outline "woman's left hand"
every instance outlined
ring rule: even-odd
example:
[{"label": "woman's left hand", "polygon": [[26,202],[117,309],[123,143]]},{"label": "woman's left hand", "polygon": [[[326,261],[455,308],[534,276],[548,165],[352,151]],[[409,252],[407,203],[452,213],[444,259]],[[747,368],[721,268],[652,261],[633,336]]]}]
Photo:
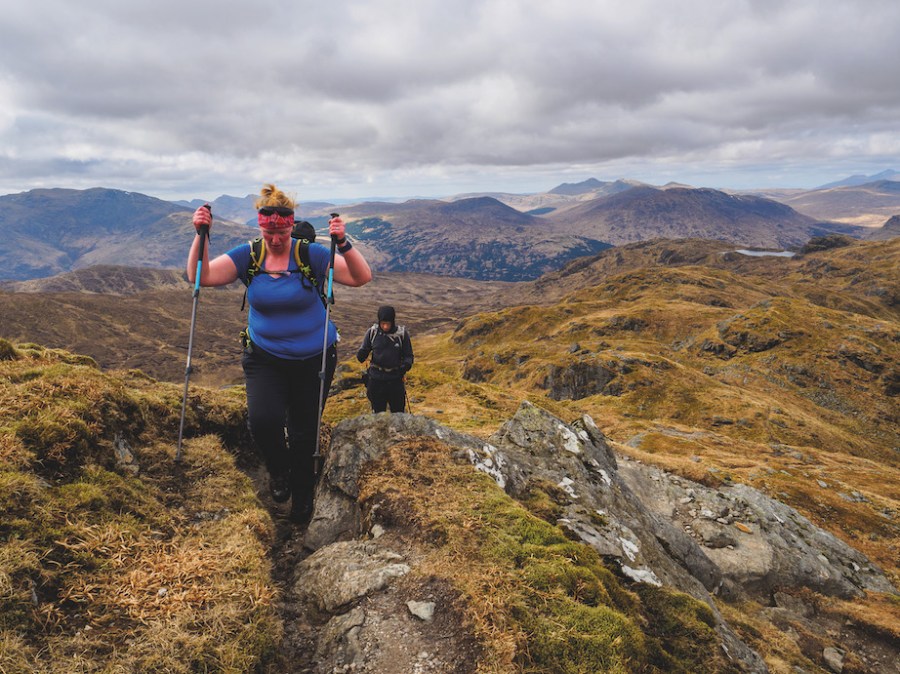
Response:
[{"label": "woman's left hand", "polygon": [[330,236],[334,236],[339,241],[345,240],[346,234],[346,227],[344,221],[338,216],[329,220],[329,232]]}]

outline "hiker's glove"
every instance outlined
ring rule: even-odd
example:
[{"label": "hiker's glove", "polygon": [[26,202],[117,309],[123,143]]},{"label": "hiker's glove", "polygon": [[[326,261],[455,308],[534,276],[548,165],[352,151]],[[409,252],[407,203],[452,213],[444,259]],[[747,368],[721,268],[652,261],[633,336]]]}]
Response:
[{"label": "hiker's glove", "polygon": [[329,221],[329,234],[332,236],[336,236],[336,238],[339,243],[346,239],[346,235],[345,231],[346,227],[344,221],[339,217],[335,217]]},{"label": "hiker's glove", "polygon": [[205,225],[211,229],[212,219],[211,210],[205,206],[201,206],[193,213],[193,226],[199,231],[200,227]]}]

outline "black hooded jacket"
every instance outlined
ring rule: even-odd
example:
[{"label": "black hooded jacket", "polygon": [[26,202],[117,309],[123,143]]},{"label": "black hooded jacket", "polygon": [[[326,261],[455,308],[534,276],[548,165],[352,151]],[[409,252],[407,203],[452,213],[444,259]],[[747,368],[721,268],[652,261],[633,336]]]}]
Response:
[{"label": "black hooded jacket", "polygon": [[379,323],[375,323],[367,331],[362,344],[357,353],[358,362],[364,362],[371,352],[372,360],[369,369],[370,378],[376,380],[400,379],[412,368],[414,357],[410,337],[405,327],[394,324],[388,332],[382,330]]}]

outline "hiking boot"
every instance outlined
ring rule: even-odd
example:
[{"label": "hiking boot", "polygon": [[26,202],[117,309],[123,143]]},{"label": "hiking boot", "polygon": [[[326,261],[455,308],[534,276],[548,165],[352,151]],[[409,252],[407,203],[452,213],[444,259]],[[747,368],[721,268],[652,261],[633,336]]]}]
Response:
[{"label": "hiking boot", "polygon": [[291,491],[288,475],[278,475],[270,477],[270,494],[273,500],[277,503],[285,503],[291,496]]}]

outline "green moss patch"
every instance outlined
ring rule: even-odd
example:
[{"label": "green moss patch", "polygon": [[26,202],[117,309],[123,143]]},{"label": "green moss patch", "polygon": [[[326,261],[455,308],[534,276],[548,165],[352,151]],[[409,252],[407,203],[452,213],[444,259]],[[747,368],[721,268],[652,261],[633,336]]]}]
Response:
[{"label": "green moss patch", "polygon": [[[440,541],[424,568],[454,584],[465,599],[465,609],[486,648],[485,671],[562,672],[576,674],[596,673],[729,672],[708,606],[673,590],[629,584],[612,571],[592,548],[568,539],[562,531],[504,493],[491,479],[452,459],[449,450],[435,441],[419,439],[398,444],[362,477],[361,498],[365,504],[392,501],[391,512],[402,513],[409,530],[429,542]],[[538,511],[549,508],[553,497],[545,490],[535,490],[528,499]]]}]

